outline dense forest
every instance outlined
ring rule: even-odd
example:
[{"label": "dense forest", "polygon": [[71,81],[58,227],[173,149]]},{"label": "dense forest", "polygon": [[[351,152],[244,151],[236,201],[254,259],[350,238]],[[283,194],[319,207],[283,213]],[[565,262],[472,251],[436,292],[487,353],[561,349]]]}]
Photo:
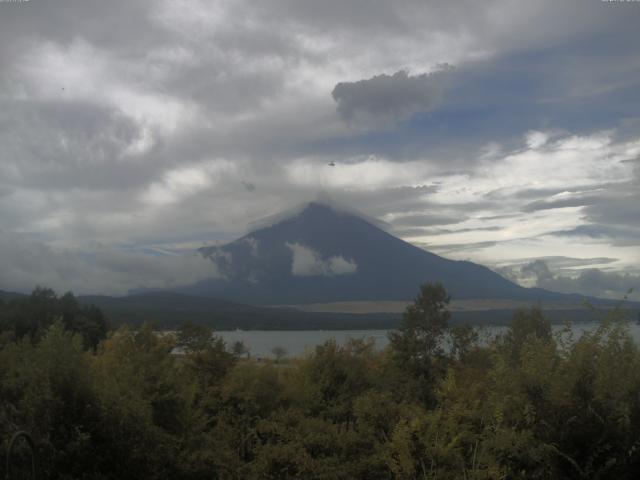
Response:
[{"label": "dense forest", "polygon": [[[515,479],[632,479],[640,475],[640,352],[630,336],[625,319],[613,311],[592,332],[573,339],[570,326],[556,335],[538,307],[516,313],[506,334],[483,342],[470,326],[449,326],[448,297],[441,284],[426,284],[403,316],[400,328],[390,334],[390,345],[378,352],[370,341],[357,340],[341,346],[329,341],[304,358],[254,362],[240,345],[226,345],[205,326],[185,324],[177,335],[159,335],[150,326],[110,328],[100,309],[79,305],[71,293],[60,297],[46,289],[36,289],[31,296],[0,302],[0,452],[6,452],[11,435],[20,430],[30,433],[37,455],[38,478],[73,479]],[[21,442],[7,463],[0,462],[0,476],[17,473],[29,465],[29,450]]]}]

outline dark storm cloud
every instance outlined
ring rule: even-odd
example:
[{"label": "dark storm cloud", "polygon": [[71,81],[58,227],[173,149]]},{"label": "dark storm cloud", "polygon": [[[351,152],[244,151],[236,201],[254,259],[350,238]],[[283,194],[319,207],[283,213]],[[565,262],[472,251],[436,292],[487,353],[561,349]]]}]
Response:
[{"label": "dark storm cloud", "polygon": [[348,122],[367,126],[374,125],[387,125],[409,119],[414,113],[430,111],[440,98],[442,87],[439,78],[441,74],[422,75],[412,76],[406,71],[399,71],[391,75],[382,74],[366,80],[338,83],[332,91],[332,96],[337,104],[337,112]]}]

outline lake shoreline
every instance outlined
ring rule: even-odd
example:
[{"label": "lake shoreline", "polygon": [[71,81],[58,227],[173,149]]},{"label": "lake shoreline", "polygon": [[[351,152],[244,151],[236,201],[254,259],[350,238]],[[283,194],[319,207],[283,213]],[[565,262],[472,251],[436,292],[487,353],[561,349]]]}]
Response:
[{"label": "lake shoreline", "polygon": [[[238,341],[242,341],[249,350],[250,356],[262,358],[273,358],[272,351],[276,346],[286,349],[288,358],[305,356],[313,351],[315,347],[333,338],[339,345],[343,345],[350,339],[374,339],[376,350],[383,350],[388,343],[388,333],[395,329],[348,329],[340,330],[336,329],[326,330],[236,330],[217,330],[213,333],[222,338],[229,346]],[[503,325],[474,326],[480,333],[481,341],[487,341],[492,337],[507,332],[508,326]],[[574,337],[578,338],[586,332],[594,330],[600,323],[599,322],[572,322],[571,326]],[[635,341],[640,344],[640,324],[633,322],[628,322],[630,332]],[[552,326],[554,332],[561,332],[564,328],[565,324],[556,324]]]}]

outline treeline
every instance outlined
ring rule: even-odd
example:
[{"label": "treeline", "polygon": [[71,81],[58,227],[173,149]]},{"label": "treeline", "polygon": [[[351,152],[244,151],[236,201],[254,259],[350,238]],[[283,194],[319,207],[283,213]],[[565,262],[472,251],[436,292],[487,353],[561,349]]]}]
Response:
[{"label": "treeline", "polygon": [[[612,316],[602,321],[597,330],[573,339],[569,330],[556,336],[538,308],[517,313],[507,334],[482,343],[471,326],[448,327],[447,296],[441,285],[424,285],[385,350],[377,353],[371,342],[356,340],[342,347],[331,341],[317,347],[310,356],[277,364],[256,363],[241,357],[242,347],[234,352],[204,326],[185,325],[177,337],[157,335],[148,325],[137,329],[122,327],[95,344],[82,326],[86,321],[65,321],[59,298],[48,304],[53,310],[38,310],[39,317],[15,313],[16,305],[2,307],[2,332],[0,339],[0,432],[3,452],[13,431],[28,430],[37,446],[41,478],[88,479],[530,479],[634,479],[640,472],[640,354],[624,322]],[[48,318],[37,326],[27,319]],[[82,308],[73,318],[86,318]]]},{"label": "treeline", "polygon": [[54,323],[59,322],[66,331],[76,333],[82,340],[84,346],[91,349],[95,349],[101,341],[106,338],[109,327],[109,323],[101,309],[93,305],[81,305],[76,297],[70,292],[58,297],[52,289],[36,287],[30,296],[19,296],[5,300],[0,297],[0,333],[4,342],[11,341],[18,341],[25,338],[35,345],[43,337]]}]

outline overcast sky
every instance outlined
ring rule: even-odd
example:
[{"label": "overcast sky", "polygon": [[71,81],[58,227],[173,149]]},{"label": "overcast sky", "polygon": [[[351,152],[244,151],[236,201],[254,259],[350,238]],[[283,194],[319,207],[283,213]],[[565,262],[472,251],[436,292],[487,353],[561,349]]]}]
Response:
[{"label": "overcast sky", "polygon": [[246,232],[254,221],[322,195],[384,221],[399,237],[447,257],[480,262],[523,284],[616,297],[640,280],[640,52],[638,45],[640,2],[585,0],[488,1],[266,0],[255,1],[127,0],[32,0],[20,2],[0,0],[0,290],[29,290],[38,282],[64,291],[122,293],[138,286],[172,286],[207,276],[210,266],[185,253],[205,244],[230,240]]}]

